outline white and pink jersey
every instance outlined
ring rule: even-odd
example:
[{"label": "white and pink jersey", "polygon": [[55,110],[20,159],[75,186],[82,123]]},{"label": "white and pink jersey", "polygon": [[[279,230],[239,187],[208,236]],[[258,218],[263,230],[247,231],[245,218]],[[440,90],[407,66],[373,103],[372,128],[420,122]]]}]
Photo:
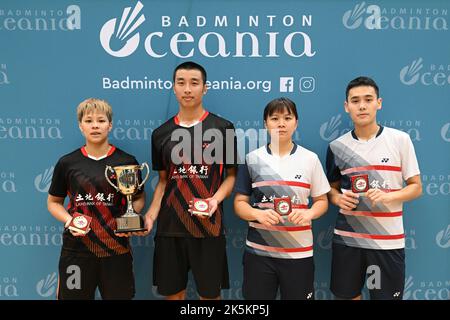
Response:
[{"label": "white and pink jersey", "polygon": [[[330,143],[327,158],[327,175],[330,182],[340,181],[342,192],[351,191],[351,177],[356,175],[367,174],[369,178],[369,188],[377,188],[387,192],[399,190],[404,187],[404,181],[420,173],[413,144],[408,134],[398,130],[386,127],[380,127],[378,134],[369,141],[359,141],[353,130]],[[334,232],[334,242],[350,246],[371,249],[399,249],[405,247],[405,238],[403,224],[403,206],[400,202],[388,204],[379,204],[372,206],[370,201],[365,196],[360,195],[358,207],[351,211],[340,209]]]}]

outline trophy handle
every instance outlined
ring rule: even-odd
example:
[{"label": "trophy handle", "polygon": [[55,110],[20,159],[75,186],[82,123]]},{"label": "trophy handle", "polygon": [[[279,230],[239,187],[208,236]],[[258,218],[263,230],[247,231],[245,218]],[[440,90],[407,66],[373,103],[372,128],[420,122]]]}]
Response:
[{"label": "trophy handle", "polygon": [[111,170],[109,171],[114,171],[112,167],[107,165],[105,169],[105,177],[108,183],[118,192],[119,192],[119,188],[114,184],[111,181],[108,176],[108,171]]},{"label": "trophy handle", "polygon": [[142,172],[144,166],[145,168],[146,166],[147,172],[147,173],[145,177],[142,181],[138,186],[138,189],[141,189],[142,185],[144,185],[144,184],[147,180],[149,176],[150,170],[149,172],[149,167],[145,161],[140,167],[139,167]]}]

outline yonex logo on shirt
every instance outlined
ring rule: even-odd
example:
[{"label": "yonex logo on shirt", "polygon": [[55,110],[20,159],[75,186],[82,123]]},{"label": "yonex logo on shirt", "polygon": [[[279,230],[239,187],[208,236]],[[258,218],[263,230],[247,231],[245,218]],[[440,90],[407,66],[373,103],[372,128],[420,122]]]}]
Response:
[{"label": "yonex logo on shirt", "polygon": [[387,163],[389,160],[389,158],[382,158],[381,162],[383,163]]}]

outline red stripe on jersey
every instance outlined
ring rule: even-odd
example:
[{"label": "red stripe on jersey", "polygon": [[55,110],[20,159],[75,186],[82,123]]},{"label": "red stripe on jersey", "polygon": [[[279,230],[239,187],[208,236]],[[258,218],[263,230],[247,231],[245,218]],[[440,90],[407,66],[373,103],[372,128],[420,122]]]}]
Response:
[{"label": "red stripe on jersey", "polygon": [[280,186],[285,185],[290,186],[301,187],[309,189],[310,188],[310,184],[294,181],[280,181],[274,180],[272,181],[263,181],[257,182],[252,184],[252,188],[267,186]]},{"label": "red stripe on jersey", "polygon": [[111,148],[110,149],[107,154],[107,156],[109,156],[113,154],[116,149],[117,148],[113,145],[110,145]]},{"label": "red stripe on jersey", "polygon": [[383,235],[367,234],[352,232],[335,229],[335,234],[354,238],[361,238],[379,240],[391,240],[402,239],[406,236],[404,234],[388,235]]},{"label": "red stripe on jersey", "polygon": [[394,212],[380,212],[360,211],[354,211],[340,210],[340,214],[341,213],[345,215],[359,216],[378,217],[395,217],[402,216],[402,211]]},{"label": "red stripe on jersey", "polygon": [[313,250],[313,246],[304,247],[296,248],[290,248],[274,247],[262,245],[254,243],[248,241],[247,244],[248,245],[253,248],[265,251],[272,252],[288,252],[286,253],[293,252],[302,252],[309,251]]},{"label": "red stripe on jersey", "polygon": [[[114,145],[110,145],[111,148],[109,150],[106,156],[110,156],[111,155],[115,152],[116,148]],[[87,146],[83,146],[82,148],[81,146],[81,150],[82,154],[86,157],[90,157],[89,156],[85,148]]]},{"label": "red stripe on jersey", "polygon": [[92,229],[97,236],[100,241],[108,248],[118,254],[122,254],[126,253],[130,251],[128,247],[123,247],[118,238],[116,237],[112,237],[109,233],[106,228],[113,230],[115,230],[117,227],[116,221],[109,208],[109,207],[102,205],[98,206],[95,207],[101,215],[103,219],[107,224],[106,226],[101,226],[100,221],[93,219],[91,223]]},{"label": "red stripe on jersey", "polygon": [[98,257],[105,257],[110,255],[108,252],[99,245],[91,240],[89,237],[89,233],[91,232],[96,234],[97,235],[95,232],[97,228],[101,228],[101,227],[98,221],[95,217],[91,215],[90,210],[86,207],[77,207],[83,212],[81,213],[92,217],[93,218],[90,225],[91,230],[89,232],[86,236],[80,238],[83,243],[88,249],[91,252]]},{"label": "red stripe on jersey", "polygon": [[[215,219],[200,219],[200,222],[207,231],[211,234],[215,236],[219,235],[221,229],[222,213],[219,205],[214,215],[216,216]],[[208,190],[203,180],[199,178],[194,178],[189,180],[194,187],[196,192],[203,198],[210,198],[221,185],[215,186],[211,183],[210,190]],[[210,166],[208,174],[213,176],[213,181],[220,182],[220,177],[217,176],[217,171],[211,171],[213,166]]]},{"label": "red stripe on jersey", "polygon": [[[201,122],[209,115],[209,112],[205,110],[204,114],[201,117],[198,121]],[[174,117],[174,121],[176,125],[179,125],[180,124],[180,120],[179,119],[178,114]]]},{"label": "red stripe on jersey", "polygon": [[[175,195],[175,191],[179,192],[187,204],[191,201],[194,195],[187,182],[185,179],[177,179],[177,188],[174,188],[167,199],[167,205],[173,207],[178,217],[190,234],[197,238],[205,236],[192,219],[198,219],[190,215]],[[221,229],[221,225],[222,213],[219,206],[214,214],[216,219],[200,219],[198,220],[206,232],[214,236],[218,236]],[[197,194],[202,198],[210,198],[210,193],[201,179],[190,179],[190,181],[193,185]],[[171,166],[172,171],[175,166]]]},{"label": "red stripe on jersey", "polygon": [[304,204],[292,204],[292,208],[297,209],[308,209],[308,205]]},{"label": "red stripe on jersey", "polygon": [[199,120],[201,123],[209,114],[209,112],[205,110],[205,112]]},{"label": "red stripe on jersey", "polygon": [[[268,208],[273,209],[274,207],[273,203],[271,202],[258,202],[260,203],[255,203],[254,205],[260,208]],[[308,205],[304,204],[292,204],[292,208],[295,209],[308,209]]]},{"label": "red stripe on jersey", "polygon": [[268,226],[258,223],[251,222],[249,226],[256,228],[256,229],[260,229],[272,231],[286,231],[290,232],[295,231],[307,231],[312,229],[311,225],[303,226]]},{"label": "red stripe on jersey", "polygon": [[396,166],[378,165],[371,165],[367,166],[364,166],[351,168],[341,171],[341,174],[344,175],[351,173],[365,171],[371,171],[375,170],[382,171],[394,171],[401,172],[401,167]]},{"label": "red stripe on jersey", "polygon": [[189,214],[179,201],[177,197],[176,197],[174,193],[176,189],[174,188],[172,191],[171,195],[167,198],[167,205],[172,206],[179,218],[179,219],[189,232],[191,234],[196,238],[203,237],[203,235],[199,228],[197,227],[189,216]]},{"label": "red stripe on jersey", "polygon": [[67,206],[67,209],[65,210],[69,211],[72,206],[72,202],[70,196],[71,198],[71,195],[69,191],[67,191],[67,195],[69,199]]}]

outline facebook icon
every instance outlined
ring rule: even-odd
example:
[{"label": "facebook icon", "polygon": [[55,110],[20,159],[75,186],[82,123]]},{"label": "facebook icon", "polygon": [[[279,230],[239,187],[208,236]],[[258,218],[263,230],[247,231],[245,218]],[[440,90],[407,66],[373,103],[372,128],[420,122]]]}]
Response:
[{"label": "facebook icon", "polygon": [[292,77],[280,77],[280,92],[293,92],[294,88],[294,78]]}]

